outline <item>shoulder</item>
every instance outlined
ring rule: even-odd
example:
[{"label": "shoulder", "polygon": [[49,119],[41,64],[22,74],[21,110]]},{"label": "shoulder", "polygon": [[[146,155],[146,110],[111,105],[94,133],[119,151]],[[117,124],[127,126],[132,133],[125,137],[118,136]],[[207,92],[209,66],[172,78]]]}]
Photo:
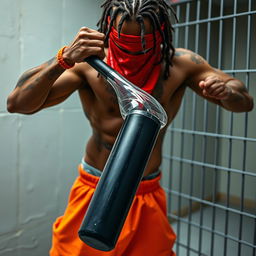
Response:
[{"label": "shoulder", "polygon": [[209,65],[209,64],[203,57],[196,53],[190,50],[182,48],[176,48],[175,50],[175,54],[173,58],[173,66],[176,67],[182,71],[187,77],[188,78],[202,74],[210,73],[214,72],[214,68]]},{"label": "shoulder", "polygon": [[190,66],[197,65],[202,65],[207,63],[205,59],[203,57],[196,53],[190,50],[182,48],[176,48],[175,50],[175,54],[173,59],[174,63],[181,64],[192,65]]}]

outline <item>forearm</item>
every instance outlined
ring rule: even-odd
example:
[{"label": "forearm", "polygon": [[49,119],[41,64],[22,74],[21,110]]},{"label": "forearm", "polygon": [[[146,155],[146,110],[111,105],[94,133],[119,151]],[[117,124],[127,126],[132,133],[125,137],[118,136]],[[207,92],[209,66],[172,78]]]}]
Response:
[{"label": "forearm", "polygon": [[245,87],[241,81],[234,79],[232,79],[225,83],[227,87],[230,88],[230,93],[226,100],[220,100],[221,103],[224,108],[230,111],[237,112],[247,112],[252,110],[253,108],[253,99],[248,93],[248,92]]},{"label": "forearm", "polygon": [[58,78],[65,70],[61,67],[59,65],[56,59],[57,58],[53,58],[45,63],[37,67],[27,71],[21,76],[14,90],[8,98],[7,103],[7,108],[9,112],[13,112],[22,113],[26,114],[34,112],[41,107],[44,103],[50,91],[53,84]]}]

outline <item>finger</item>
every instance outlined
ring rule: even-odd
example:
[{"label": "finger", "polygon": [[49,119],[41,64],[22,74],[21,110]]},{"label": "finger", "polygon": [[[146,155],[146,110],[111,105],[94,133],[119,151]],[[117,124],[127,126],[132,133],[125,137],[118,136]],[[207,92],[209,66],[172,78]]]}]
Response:
[{"label": "finger", "polygon": [[212,91],[207,91],[209,95],[214,96],[214,97],[223,92],[225,89],[226,88],[222,87],[217,86],[217,87],[211,90]]},{"label": "finger", "polygon": [[206,93],[211,94],[211,92],[218,88],[218,85],[214,84],[210,84],[212,85],[205,86],[205,88],[204,89],[208,92]]},{"label": "finger", "polygon": [[88,27],[84,27],[86,26],[82,27],[81,26],[80,31],[93,32],[97,32],[97,31],[92,29]]},{"label": "finger", "polygon": [[201,81],[199,82],[199,86],[202,90],[204,88],[205,82],[206,81]]},{"label": "finger", "polygon": [[210,78],[212,79],[207,79],[205,82],[205,88],[207,88],[213,85],[214,84],[218,84],[220,81],[216,78]]},{"label": "finger", "polygon": [[217,76],[207,76],[205,79],[199,82],[199,85],[201,88],[210,86],[214,81],[218,81],[219,80]]},{"label": "finger", "polygon": [[232,89],[228,87],[226,87],[224,91],[217,95],[219,97],[221,97],[221,99],[226,99],[231,96],[229,95],[232,95]]},{"label": "finger", "polygon": [[217,98],[221,100],[227,99],[229,95],[227,91],[224,91],[215,96]]},{"label": "finger", "polygon": [[215,98],[216,97],[208,93],[208,91],[204,89],[203,92],[203,96],[210,98],[209,97],[211,98]]},{"label": "finger", "polygon": [[205,88],[209,94],[212,94],[214,91],[220,89],[218,88],[222,88],[223,91],[225,88],[223,85],[218,84],[214,83],[215,84],[210,85],[212,86],[206,87]]},{"label": "finger", "polygon": [[85,29],[81,29],[78,34],[78,37],[81,38],[96,39],[100,40],[104,40],[105,38],[105,34],[99,32],[94,30],[88,30],[87,28]]}]

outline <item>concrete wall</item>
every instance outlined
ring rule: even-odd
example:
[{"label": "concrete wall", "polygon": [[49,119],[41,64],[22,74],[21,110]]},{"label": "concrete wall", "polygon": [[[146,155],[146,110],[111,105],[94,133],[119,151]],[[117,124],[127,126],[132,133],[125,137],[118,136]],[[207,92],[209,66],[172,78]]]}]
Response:
[{"label": "concrete wall", "polygon": [[64,103],[31,116],[6,113],[6,97],[14,88],[20,74],[29,68],[36,66],[53,57],[61,46],[69,44],[81,26],[88,26],[94,28],[100,13],[100,1],[86,0],[46,0],[42,1],[26,0],[0,0],[0,83],[1,87],[0,102],[0,238],[0,256],[42,256],[47,255],[51,242],[51,226],[56,217],[62,214],[67,202],[68,192],[77,174],[77,166],[84,152],[84,146],[91,132],[80,106],[78,95],[74,94]]}]

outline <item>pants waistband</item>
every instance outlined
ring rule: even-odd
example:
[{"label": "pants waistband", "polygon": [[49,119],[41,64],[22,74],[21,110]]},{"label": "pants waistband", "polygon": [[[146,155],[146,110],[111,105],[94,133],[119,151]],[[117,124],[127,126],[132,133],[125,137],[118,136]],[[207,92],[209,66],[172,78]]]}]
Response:
[{"label": "pants waistband", "polygon": [[[157,189],[160,188],[160,183],[159,183],[161,176],[161,174],[158,175],[158,176],[152,179],[148,180],[142,180],[136,193],[137,195],[140,194],[144,194],[152,192]],[[87,170],[85,170],[83,164],[80,164],[78,167],[79,172],[80,176],[79,178],[81,182],[93,188],[96,188],[98,182],[100,178],[100,177],[94,175],[87,172]]]},{"label": "pants waistband", "polygon": [[[81,164],[83,165],[83,169],[88,173],[93,175],[97,177],[100,177],[102,172],[98,169],[90,165],[87,162],[86,163],[82,157]],[[150,174],[142,178],[144,179],[141,180],[150,180],[155,178],[161,174],[160,170],[157,170],[159,171]]]}]

